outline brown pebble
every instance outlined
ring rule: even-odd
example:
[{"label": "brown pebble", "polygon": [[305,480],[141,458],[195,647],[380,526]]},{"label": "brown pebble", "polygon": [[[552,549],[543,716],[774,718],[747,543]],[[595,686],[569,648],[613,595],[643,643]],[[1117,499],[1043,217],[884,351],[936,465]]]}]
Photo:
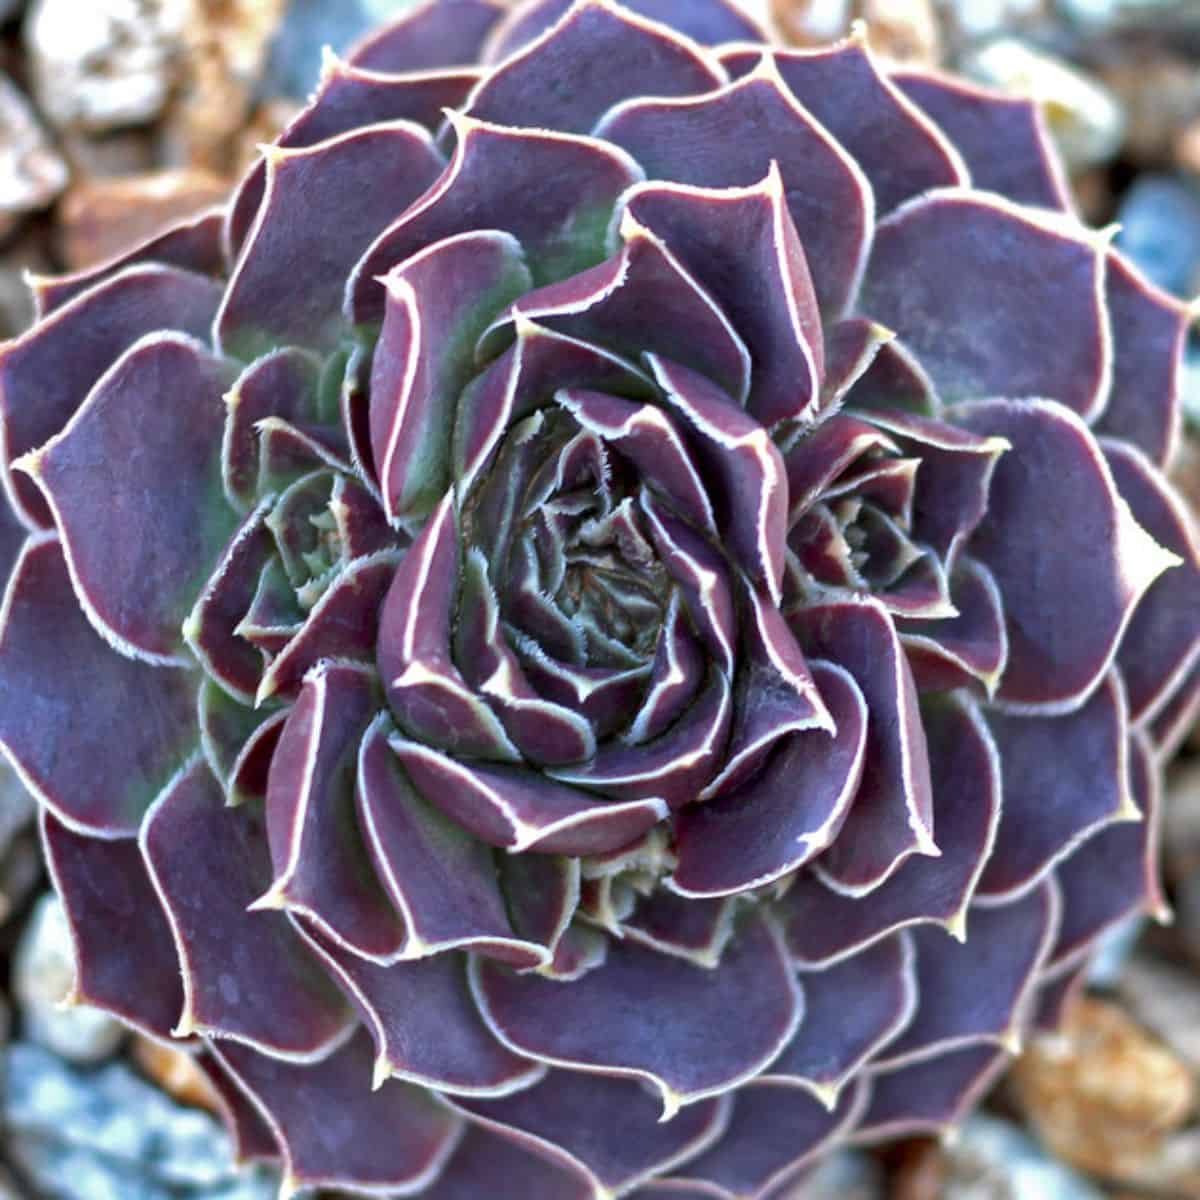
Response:
[{"label": "brown pebble", "polygon": [[218,1112],[219,1106],[215,1091],[208,1079],[186,1051],[165,1045],[144,1036],[138,1036],[133,1043],[133,1058],[144,1074],[161,1089],[182,1104]]}]

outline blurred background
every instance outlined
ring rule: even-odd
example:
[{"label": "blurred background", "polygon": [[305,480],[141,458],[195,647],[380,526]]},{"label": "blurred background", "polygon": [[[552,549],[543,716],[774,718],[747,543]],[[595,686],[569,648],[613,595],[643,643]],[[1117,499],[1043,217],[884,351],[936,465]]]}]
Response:
[{"label": "blurred background", "polygon": [[[21,332],[32,315],[22,275],[86,267],[182,216],[223,201],[239,173],[299,108],[317,79],[324,45],[343,50],[367,29],[404,10],[412,0],[0,0],[0,341]],[[818,1200],[1200,1200],[1200,736],[1194,732],[1171,776],[1166,811],[1165,872],[1177,919],[1169,928],[1136,923],[1115,932],[1061,1035],[1032,1043],[984,1108],[949,1146],[916,1140],[881,1155],[846,1154],[831,1162],[800,1195]],[[807,46],[840,37],[856,18],[866,19],[874,48],[893,59],[959,70],[981,82],[1039,99],[1070,171],[1080,209],[1094,225],[1120,224],[1119,244],[1158,285],[1186,299],[1200,294],[1200,0],[747,0],[762,15],[768,8],[785,40]],[[278,1184],[263,1173],[234,1173],[204,1085],[185,1056],[132,1037],[101,1013],[57,1007],[71,980],[70,946],[58,906],[47,892],[22,790],[0,764],[0,1200],[273,1200]],[[1192,339],[1185,392],[1192,430],[1200,427],[1200,339]],[[1175,477],[1200,505],[1200,451],[1185,441]]]}]

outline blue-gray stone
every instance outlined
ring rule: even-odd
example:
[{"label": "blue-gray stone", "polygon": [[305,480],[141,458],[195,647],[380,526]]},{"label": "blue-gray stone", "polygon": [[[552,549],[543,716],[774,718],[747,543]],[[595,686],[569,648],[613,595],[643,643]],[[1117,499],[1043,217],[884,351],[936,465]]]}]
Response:
[{"label": "blue-gray stone", "polygon": [[[1004,1186],[1002,1194],[1014,1200],[1104,1200],[1103,1194],[1063,1164],[1056,1162],[1030,1137],[1008,1122],[978,1114],[966,1122],[951,1149],[952,1159],[969,1175],[972,1168],[985,1167],[989,1178]],[[953,1200],[960,1195],[965,1199],[981,1193],[972,1190],[975,1184],[967,1184],[960,1193],[952,1183],[946,1190],[946,1200]]]},{"label": "blue-gray stone", "polygon": [[1200,191],[1177,178],[1165,175],[1144,175],[1130,190],[1118,213],[1121,229],[1116,243],[1151,280],[1166,290],[1187,299],[1200,289]]}]

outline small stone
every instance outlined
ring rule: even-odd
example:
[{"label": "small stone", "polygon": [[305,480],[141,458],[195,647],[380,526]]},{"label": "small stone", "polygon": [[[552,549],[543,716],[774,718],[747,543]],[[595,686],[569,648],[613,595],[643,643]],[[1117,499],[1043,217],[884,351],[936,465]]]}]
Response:
[{"label": "small stone", "polygon": [[1128,1006],[1131,1016],[1161,1039],[1196,1074],[1200,1075],[1200,982],[1194,972],[1182,970],[1159,958],[1139,952],[1127,965],[1118,985],[1118,993]]},{"label": "small stone", "polygon": [[1036,50],[1015,38],[999,38],[966,55],[961,65],[967,74],[1013,95],[1027,96],[1041,104],[1048,126],[1072,172],[1108,162],[1118,154],[1124,135],[1125,115],[1111,90],[1059,59]]},{"label": "small stone", "polygon": [[1159,169],[1170,161],[1181,130],[1192,120],[1200,117],[1200,76],[1194,60],[1172,52],[1156,39],[1125,44],[1115,54],[1104,56],[1096,65],[1095,74],[1118,98],[1127,116],[1125,141],[1121,155],[1137,164]]},{"label": "small stone", "polygon": [[1033,26],[1047,16],[1047,0],[972,0],[968,3],[944,5],[945,16],[948,22],[952,23],[959,38],[965,41],[972,41]]},{"label": "small stone", "polygon": [[852,0],[774,0],[772,13],[774,21],[784,40],[793,45],[812,46],[830,42],[845,35],[852,19]]},{"label": "small stone", "polygon": [[143,1035],[137,1035],[133,1041],[132,1057],[145,1075],[166,1093],[185,1106],[218,1111],[218,1103],[215,1091],[209,1079],[197,1065],[193,1056],[182,1049],[153,1040]]},{"label": "small stone", "polygon": [[1159,1156],[1167,1140],[1188,1118],[1195,1104],[1195,1083],[1189,1070],[1170,1049],[1151,1037],[1116,1005],[1084,996],[1072,1006],[1059,1032],[1034,1039],[1011,1073],[1016,1097],[1051,1152],[1073,1167],[1116,1181],[1129,1180]]},{"label": "small stone", "polygon": [[35,95],[42,110],[55,125],[99,132],[123,126],[149,123],[161,114],[178,74],[185,32],[195,7],[192,0],[35,0],[24,23],[24,37],[31,67]]},{"label": "small stone", "polygon": [[66,186],[69,174],[67,164],[50,143],[27,100],[10,80],[0,75],[0,237],[8,235],[26,215],[47,207]]},{"label": "small stone", "polygon": [[73,948],[69,930],[61,904],[55,894],[47,893],[38,902],[23,933],[16,953],[13,975],[13,994],[20,1008],[25,1033],[33,1040],[71,1062],[94,1063],[110,1057],[122,1041],[125,1030],[114,1018],[96,1009],[81,1005],[59,1007],[73,990],[75,973]]},{"label": "small stone", "polygon": [[166,226],[226,200],[231,187],[229,181],[196,167],[154,172],[127,178],[83,181],[69,190],[60,207],[62,256],[72,269],[80,269],[108,258],[160,231]]},{"label": "small stone", "polygon": [[[369,12],[363,0],[341,0],[336,5],[324,0],[291,0],[286,20],[282,22],[272,46],[264,82],[264,95],[304,99],[311,92],[314,80],[319,76],[324,46],[329,46],[340,53],[379,24],[378,14]],[[397,15],[407,5],[392,3],[389,7],[391,16]]]},{"label": "small stone", "polygon": [[40,1190],[61,1200],[174,1200],[181,1196],[220,1200],[272,1200],[278,1186],[263,1171],[240,1172],[232,1163],[228,1137],[209,1114],[178,1106],[121,1060],[92,1071],[76,1070],[37,1045],[22,1042],[10,1046],[2,1065],[7,1075],[7,1089],[0,1101],[0,1122],[6,1129],[6,1152]]},{"label": "small stone", "polygon": [[939,26],[931,0],[858,0],[858,16],[867,22],[868,40],[874,50],[893,61],[916,65],[935,65],[940,61],[942,52]]},{"label": "small stone", "polygon": [[1178,167],[1200,178],[1200,118],[1185,125],[1176,136],[1173,156]]},{"label": "small stone", "polygon": [[[796,1190],[795,1200],[883,1200],[888,1191],[879,1162],[859,1151],[846,1150],[835,1154],[820,1164]],[[785,1196],[782,1200],[793,1200]]]},{"label": "small stone", "polygon": [[1129,191],[1118,213],[1121,228],[1117,244],[1151,280],[1166,290],[1186,298],[1200,288],[1200,190],[1168,175],[1143,174]]},{"label": "small stone", "polygon": [[34,831],[30,829],[17,835],[0,858],[0,927],[18,912],[32,894],[42,878],[42,863],[41,854]]}]

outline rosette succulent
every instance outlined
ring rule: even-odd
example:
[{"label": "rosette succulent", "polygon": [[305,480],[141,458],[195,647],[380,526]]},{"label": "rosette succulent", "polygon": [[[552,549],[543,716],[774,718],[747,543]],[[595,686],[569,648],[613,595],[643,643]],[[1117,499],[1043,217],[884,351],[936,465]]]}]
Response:
[{"label": "rosette succulent", "polygon": [[312,100],[248,174],[230,203],[85,274],[34,280],[39,320],[0,352],[6,590],[0,626],[0,742],[39,804],[46,855],[76,940],[76,998],[191,1048],[221,1097],[241,1156],[282,1160],[285,1186],[409,1196],[720,1198],[788,1195],[829,1147],[953,1124],[1034,1024],[1053,1022],[1102,931],[1131,912],[1163,910],[1154,868],[1159,771],[1200,697],[1200,576],[1191,518],[1163,476],[1178,436],[1177,371],[1188,315],[1077,219],[1034,106],[874,58],[861,33],[822,50],[784,50],[728,0],[433,1],[327,65]]}]

